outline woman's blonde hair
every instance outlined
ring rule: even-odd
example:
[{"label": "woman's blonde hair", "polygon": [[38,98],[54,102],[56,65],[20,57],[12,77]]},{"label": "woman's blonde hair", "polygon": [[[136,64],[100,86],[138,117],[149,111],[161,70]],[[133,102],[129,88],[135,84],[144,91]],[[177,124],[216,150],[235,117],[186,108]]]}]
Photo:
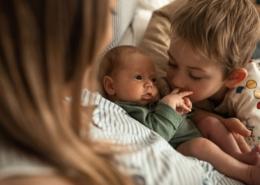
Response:
[{"label": "woman's blonde hair", "polygon": [[[96,65],[95,58],[107,32],[109,7],[109,1],[105,0],[12,0],[0,0],[0,7],[0,123],[0,132],[10,143],[28,153],[32,154],[58,168],[62,174],[80,183],[100,185],[109,184],[128,184],[128,178],[120,174],[114,165],[109,147],[101,148],[102,145],[88,138],[83,140],[79,136],[81,122],[80,95],[84,75],[87,71],[88,76],[96,75],[94,70]],[[67,84],[72,84],[72,102],[68,108],[64,101],[64,91]],[[91,90],[95,88],[96,83],[87,78],[87,88]],[[91,117],[90,112],[85,123],[88,130]]]},{"label": "woman's blonde hair", "polygon": [[180,39],[190,44],[196,52],[198,52],[203,56],[213,61],[222,63],[227,73],[238,67],[244,67],[251,58],[254,50],[259,39],[260,33],[259,15],[253,3],[249,0],[185,0],[185,3],[182,3],[174,13],[171,20],[173,37],[171,39],[173,43],[175,40]]}]

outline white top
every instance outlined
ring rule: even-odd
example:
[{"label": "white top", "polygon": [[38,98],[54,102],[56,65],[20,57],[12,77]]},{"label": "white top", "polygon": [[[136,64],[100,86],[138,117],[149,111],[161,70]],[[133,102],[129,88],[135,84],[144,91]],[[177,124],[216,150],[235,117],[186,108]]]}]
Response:
[{"label": "white top", "polygon": [[260,144],[260,60],[256,60],[248,64],[246,68],[248,72],[247,78],[237,85],[237,87],[231,90],[226,94],[224,99],[222,103],[217,107],[215,109],[216,112],[229,116],[236,117],[244,123],[248,129],[252,131],[252,135],[250,137],[246,138],[248,143],[253,147],[256,144]]},{"label": "white top", "polygon": [[[94,97],[94,103],[97,107],[93,113],[93,126],[90,133],[93,138],[102,140],[106,139],[119,144],[127,146],[132,152],[125,154],[116,155],[116,160],[118,161],[119,169],[133,177],[136,180],[137,184],[152,185],[170,185],[174,184],[181,185],[202,185],[200,184],[209,185],[219,184],[228,185],[240,185],[242,184],[225,176],[214,170],[210,164],[190,157],[185,157],[172,148],[164,139],[151,130],[147,128],[140,123],[128,116],[126,112],[120,107],[97,94],[91,94],[87,90],[83,92],[83,105],[88,104],[90,96]],[[28,170],[28,174],[35,174],[34,169],[39,174],[50,173],[50,168],[40,163],[36,163],[34,160],[27,158],[23,158],[16,152],[7,150],[0,145],[0,156],[5,156],[0,158],[0,178],[4,178],[16,174],[24,175],[25,165]],[[6,175],[1,175],[3,171]],[[84,133],[81,134],[84,138]],[[15,154],[12,156],[9,154]]]}]

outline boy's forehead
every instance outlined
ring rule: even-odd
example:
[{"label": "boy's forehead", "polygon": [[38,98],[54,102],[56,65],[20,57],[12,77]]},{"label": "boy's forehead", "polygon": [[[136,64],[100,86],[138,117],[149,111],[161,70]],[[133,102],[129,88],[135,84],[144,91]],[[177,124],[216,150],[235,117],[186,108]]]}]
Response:
[{"label": "boy's forehead", "polygon": [[170,47],[168,51],[169,59],[172,60],[179,65],[185,66],[188,69],[200,71],[207,73],[215,69],[223,71],[223,66],[218,62],[212,59],[210,59],[201,52],[198,50],[196,50],[190,46],[187,42],[184,42],[179,40],[178,42],[174,42],[170,44]]},{"label": "boy's forehead", "polygon": [[192,47],[188,42],[180,40],[176,40],[176,41],[171,42],[170,47],[168,51],[169,57],[173,57],[174,59],[178,58],[185,59],[185,60],[189,59],[197,63],[201,63],[208,62],[206,63],[212,62],[204,53],[197,48]]}]

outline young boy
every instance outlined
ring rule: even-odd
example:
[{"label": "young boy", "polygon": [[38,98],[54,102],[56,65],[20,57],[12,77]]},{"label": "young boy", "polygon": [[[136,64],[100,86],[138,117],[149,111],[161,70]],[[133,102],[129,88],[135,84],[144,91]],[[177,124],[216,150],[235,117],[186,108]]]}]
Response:
[{"label": "young boy", "polygon": [[[137,48],[129,46],[120,47],[114,48],[106,54],[102,63],[102,71],[100,73],[100,78],[102,82],[103,88],[107,98],[118,103],[120,105],[132,116],[150,128],[157,132],[172,144],[172,146],[182,153],[189,156],[193,156],[209,162],[214,165],[216,169],[225,174],[236,179],[243,181],[249,184],[260,184],[260,179],[258,175],[260,172],[260,167],[246,164],[239,161],[224,152],[212,142],[204,138],[200,137],[200,134],[194,125],[182,116],[181,114],[189,112],[191,108],[191,103],[188,97],[194,94],[190,91],[181,91],[177,90],[164,97],[158,102],[158,91],[156,84],[155,68],[149,57],[148,57]],[[226,140],[230,139],[229,135],[227,135]]]},{"label": "young boy", "polygon": [[[207,106],[206,110],[213,110],[225,116],[237,117],[252,131],[250,136],[246,138],[249,145],[259,151],[260,135],[260,86],[256,83],[260,84],[260,72],[259,67],[256,61],[251,61],[251,56],[259,39],[260,27],[258,13],[250,0],[217,0],[213,1],[201,0],[192,0],[181,5],[172,17],[172,31],[171,42],[169,52],[169,68],[167,74],[168,82],[172,88],[178,88],[194,92],[190,97],[192,102],[199,106],[203,100],[207,99]],[[225,147],[226,141],[221,137],[220,132],[215,132],[215,128],[219,126],[217,119],[202,112],[198,111],[194,118],[197,125],[202,134],[216,143]],[[227,147],[223,149],[233,156],[240,152],[237,150],[228,150],[231,149]],[[209,133],[206,136],[205,132]]]}]

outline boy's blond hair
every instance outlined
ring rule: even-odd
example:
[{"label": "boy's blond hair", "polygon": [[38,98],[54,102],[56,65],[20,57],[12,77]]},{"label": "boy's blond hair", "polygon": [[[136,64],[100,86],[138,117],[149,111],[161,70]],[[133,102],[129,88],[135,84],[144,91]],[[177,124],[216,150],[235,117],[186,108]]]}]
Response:
[{"label": "boy's blond hair", "polygon": [[186,0],[176,11],[173,15],[171,20],[173,36],[172,36],[171,41],[173,42],[179,39],[190,44],[194,50],[212,61],[222,63],[226,74],[236,68],[245,66],[251,58],[254,50],[259,39],[260,27],[258,11],[250,0]]}]

